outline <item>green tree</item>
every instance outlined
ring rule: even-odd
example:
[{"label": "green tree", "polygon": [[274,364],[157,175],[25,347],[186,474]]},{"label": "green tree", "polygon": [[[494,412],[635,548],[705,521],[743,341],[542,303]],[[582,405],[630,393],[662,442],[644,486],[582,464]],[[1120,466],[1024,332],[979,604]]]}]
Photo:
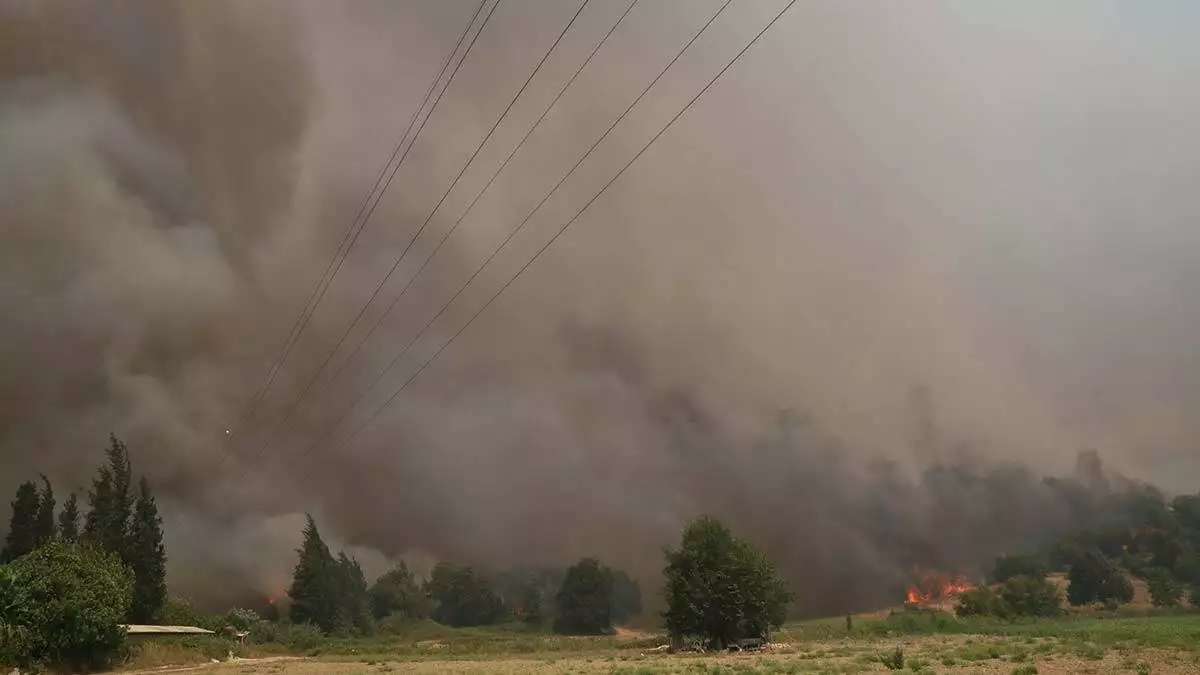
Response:
[{"label": "green tree", "polygon": [[37,545],[40,546],[53,540],[57,535],[57,529],[55,519],[55,511],[56,503],[52,487],[47,476],[41,475],[43,487],[38,497],[38,506],[36,518],[37,540]]},{"label": "green tree", "polygon": [[158,618],[166,601],[166,556],[163,543],[162,521],[147,480],[143,477],[139,482],[137,499],[129,535],[129,542],[126,547],[129,564],[134,575],[134,587],[130,619],[134,623],[151,623]]},{"label": "green tree", "polygon": [[614,623],[620,625],[641,614],[643,609],[640,585],[625,572],[621,570],[612,570],[613,584],[613,614],[612,618]]},{"label": "green tree", "polygon": [[505,607],[484,578],[468,566],[459,566],[440,561],[434,568],[426,585],[426,592],[436,604],[431,617],[439,623],[456,627],[485,625],[495,623],[505,615]]},{"label": "green tree", "polygon": [[428,604],[425,596],[406,564],[402,560],[391,570],[379,577],[369,590],[373,616],[380,620],[390,616],[398,616],[408,620],[424,618],[428,615]]},{"label": "green tree", "polygon": [[542,626],[546,619],[543,594],[541,588],[534,583],[530,583],[524,588],[519,607],[522,621],[527,625],[535,627]]},{"label": "green tree", "polygon": [[1053,583],[1043,578],[1023,576],[1014,576],[1005,581],[999,590],[998,599],[1007,609],[1010,616],[1037,617],[1053,617],[1062,614],[1062,598],[1057,586]]},{"label": "green tree", "polygon": [[675,639],[689,636],[698,637],[711,647],[721,649],[743,638],[765,637],[770,627],[778,627],[786,617],[786,608],[792,597],[771,561],[745,541],[736,538],[724,524],[712,517],[703,517],[686,526],[679,549],[666,551],[665,590],[667,609],[663,614],[667,629]]},{"label": "green tree", "polygon": [[58,528],[60,537],[64,540],[70,542],[76,541],[79,537],[79,518],[78,499],[76,493],[71,493],[58,516]]},{"label": "green tree", "polygon": [[367,583],[359,562],[342,552],[338,556],[336,571],[337,577],[337,594],[336,598],[338,607],[337,624],[339,632],[352,632],[358,634],[365,634],[371,630],[371,609]]},{"label": "green tree", "polygon": [[557,609],[553,627],[556,633],[575,635],[598,635],[612,633],[613,573],[593,558],[584,558],[568,569],[556,597]]},{"label": "green tree", "polygon": [[306,514],[306,525],[303,531],[303,543],[297,551],[298,561],[294,570],[292,584],[287,593],[291,599],[290,616],[293,623],[312,623],[325,632],[332,632],[337,626],[339,619],[338,594],[339,588],[337,564],[328,547],[322,539],[312,516]]},{"label": "green tree", "polygon": [[1169,570],[1158,568],[1152,568],[1147,575],[1148,588],[1153,605],[1161,607],[1175,607],[1179,605],[1185,590],[1182,584],[1177,581]]},{"label": "green tree", "polygon": [[84,545],[53,541],[10,564],[11,587],[6,620],[25,629],[25,643],[17,665],[23,667],[48,666],[76,671],[107,667],[120,655],[126,634],[120,624],[127,612],[130,602],[132,582],[129,572],[115,555]]},{"label": "green tree", "polygon": [[89,511],[86,518],[84,532],[87,539],[105,550],[116,552],[128,564],[128,536],[133,509],[132,476],[127,447],[114,435],[110,435],[110,444],[106,452],[107,464],[100,469],[89,496]]},{"label": "green tree", "polygon": [[20,485],[11,504],[12,511],[4,548],[0,553],[0,562],[10,562],[34,550],[38,544],[37,516],[39,503],[36,484],[28,480]]},{"label": "green tree", "polygon": [[1133,593],[1132,586],[1125,574],[1110,560],[1097,551],[1089,550],[1077,554],[1071,563],[1068,578],[1069,582],[1067,596],[1070,603],[1077,606],[1096,602],[1111,601],[1119,603],[1131,602]]}]

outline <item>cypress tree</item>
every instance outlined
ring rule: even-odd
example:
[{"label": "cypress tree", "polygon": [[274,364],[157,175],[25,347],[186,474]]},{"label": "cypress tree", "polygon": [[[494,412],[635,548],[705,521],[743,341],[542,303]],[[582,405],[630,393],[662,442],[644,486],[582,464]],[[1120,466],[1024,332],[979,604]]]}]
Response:
[{"label": "cypress tree", "polygon": [[28,480],[20,485],[11,504],[12,510],[9,529],[4,548],[0,553],[0,563],[7,563],[35,549],[38,543],[37,518],[39,504],[36,484]]},{"label": "cypress tree", "polygon": [[55,511],[56,503],[52,487],[46,476],[42,474],[43,487],[38,498],[38,508],[36,517],[37,537],[37,547],[53,540],[57,534],[55,519]]},{"label": "cypress tree", "polygon": [[306,525],[303,531],[303,544],[297,551],[298,561],[293,574],[293,581],[288,593],[291,599],[290,618],[295,623],[312,623],[325,632],[332,632],[336,627],[338,620],[338,566],[323,540],[311,515],[306,514]]},{"label": "cypress tree", "polygon": [[63,508],[58,517],[58,527],[60,537],[66,541],[73,542],[77,540],[79,536],[79,515],[77,495],[72,492],[64,504]]},{"label": "cypress tree", "polygon": [[147,480],[143,477],[140,481],[133,519],[130,529],[128,546],[129,564],[134,574],[133,600],[130,611],[130,620],[135,623],[150,623],[158,617],[166,601],[166,557],[162,539],[162,521]]},{"label": "cypress tree", "polygon": [[108,464],[100,469],[89,497],[90,507],[85,526],[85,536],[103,549],[117,553],[126,564],[130,564],[129,536],[134,500],[131,493],[132,477],[127,448],[115,435],[110,435],[110,444],[106,452]]}]

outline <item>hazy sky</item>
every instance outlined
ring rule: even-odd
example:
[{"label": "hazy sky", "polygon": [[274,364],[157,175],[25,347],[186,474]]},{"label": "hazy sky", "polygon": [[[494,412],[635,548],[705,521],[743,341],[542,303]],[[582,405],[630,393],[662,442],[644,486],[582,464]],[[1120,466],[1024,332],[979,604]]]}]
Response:
[{"label": "hazy sky", "polygon": [[[676,455],[678,420],[664,423],[659,403],[680,391],[713,418],[723,449],[749,442],[784,407],[797,409],[856,458],[887,456],[907,466],[960,451],[1062,472],[1082,447],[1097,448],[1119,471],[1191,492],[1200,476],[1193,410],[1200,404],[1198,200],[1192,183],[1200,160],[1200,50],[1194,38],[1200,7],[1191,2],[799,2],[353,444],[321,443],[304,463],[298,459],[721,3],[642,0],[338,381],[323,382],[247,476],[243,469],[578,5],[540,0],[503,0],[408,157],[291,359],[246,434],[227,439],[365,192],[477,1],[0,2],[0,301],[7,328],[0,337],[0,488],[42,470],[65,490],[85,483],[109,430],[130,439],[136,467],[161,485],[178,577],[210,561],[195,542],[238,541],[232,566],[267,580],[286,574],[302,511],[318,513],[336,540],[377,551],[498,561],[561,560],[593,552],[645,566],[685,519],[731,498],[676,478],[710,455]],[[784,4],[736,0],[359,409],[369,410],[439,346]],[[424,232],[368,317],[372,323],[628,2],[593,0]]]}]

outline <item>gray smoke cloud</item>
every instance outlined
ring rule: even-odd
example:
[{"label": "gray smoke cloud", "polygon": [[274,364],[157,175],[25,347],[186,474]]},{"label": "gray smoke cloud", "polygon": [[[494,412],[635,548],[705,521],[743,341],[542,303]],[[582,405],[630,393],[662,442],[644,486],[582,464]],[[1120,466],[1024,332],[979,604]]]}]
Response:
[{"label": "gray smoke cloud", "polygon": [[[595,554],[655,584],[661,549],[691,516],[717,512],[774,553],[797,581],[804,609],[823,612],[878,601],[918,565],[970,569],[986,544],[960,531],[986,517],[945,522],[947,505],[1010,510],[1023,501],[963,487],[1010,470],[1032,477],[999,481],[1046,500],[1033,476],[1069,471],[1080,448],[1097,448],[1115,471],[1190,493],[1200,475],[1194,416],[1198,206],[1188,179],[1199,158],[1200,54],[1184,28],[1200,18],[1188,3],[925,3],[889,9],[869,2],[801,2],[622,178],[353,444],[338,442],[642,145],[778,8],[767,3],[736,3],[487,271],[329,442],[307,449],[720,3],[642,2],[338,381],[323,381],[258,461],[262,443],[577,5],[516,0],[502,4],[416,145],[251,426],[227,438],[388,151],[476,2],[0,2],[0,302],[6,325],[0,339],[0,489],[43,471],[62,489],[85,488],[108,431],[124,436],[164,502],[174,591],[217,600],[245,589],[271,593],[286,583],[302,511],[314,511],[331,537],[380,568],[393,557],[452,558],[493,566],[556,563]],[[390,300],[626,3],[595,0],[422,236],[382,297]],[[1028,544],[1035,528],[1014,528],[1005,544]],[[950,479],[924,470],[939,463],[967,472]],[[853,597],[817,592],[860,580]]]}]

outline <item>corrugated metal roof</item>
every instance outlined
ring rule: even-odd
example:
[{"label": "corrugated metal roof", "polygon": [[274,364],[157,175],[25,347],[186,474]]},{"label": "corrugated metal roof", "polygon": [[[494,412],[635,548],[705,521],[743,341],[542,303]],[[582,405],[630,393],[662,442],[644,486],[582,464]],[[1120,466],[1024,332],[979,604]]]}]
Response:
[{"label": "corrugated metal roof", "polygon": [[192,626],[150,625],[142,625],[133,624],[123,626],[126,630],[128,634],[214,634],[214,631]]}]

